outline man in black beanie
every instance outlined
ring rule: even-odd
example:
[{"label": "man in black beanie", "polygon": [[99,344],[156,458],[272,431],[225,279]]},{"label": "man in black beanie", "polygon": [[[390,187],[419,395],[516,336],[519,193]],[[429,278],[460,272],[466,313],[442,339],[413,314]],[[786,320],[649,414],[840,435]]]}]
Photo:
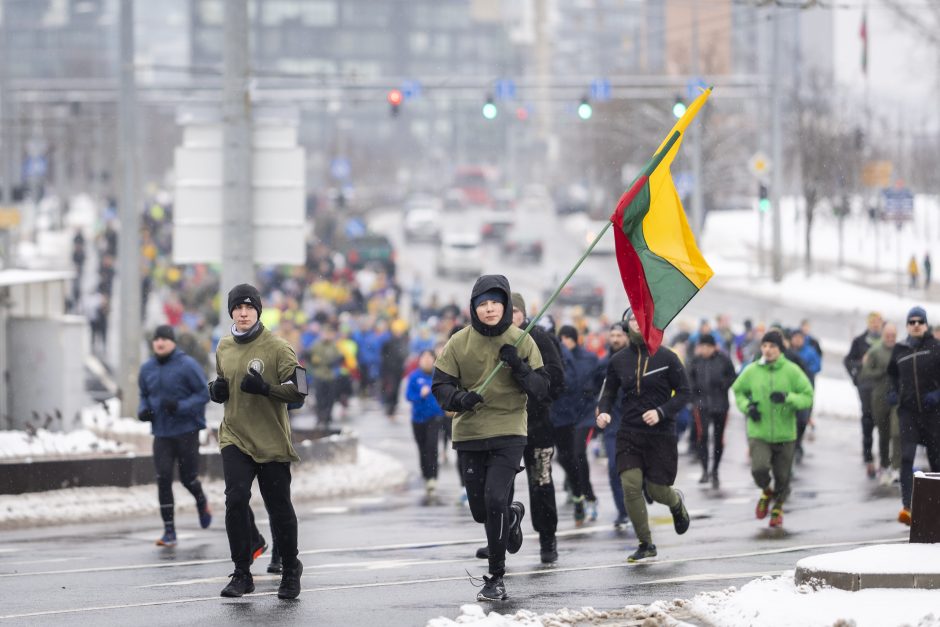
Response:
[{"label": "man in black beanie", "polygon": [[258,537],[249,503],[252,482],[257,478],[264,503],[269,515],[276,550],[282,561],[282,577],[278,593],[278,598],[291,599],[299,596],[302,565],[297,558],[297,521],[290,497],[290,463],[300,461],[291,443],[287,404],[303,401],[307,393],[305,370],[299,366],[293,349],[289,343],[266,330],[259,319],[262,308],[260,294],[254,286],[242,284],[232,289],[228,296],[229,311],[234,321],[230,335],[221,339],[216,352],[217,377],[209,386],[211,400],[225,405],[224,419],[219,431],[219,438],[226,489],[226,528],[235,569],[230,582],[220,593],[226,597],[239,597],[255,590],[250,568],[254,555],[253,538]]}]

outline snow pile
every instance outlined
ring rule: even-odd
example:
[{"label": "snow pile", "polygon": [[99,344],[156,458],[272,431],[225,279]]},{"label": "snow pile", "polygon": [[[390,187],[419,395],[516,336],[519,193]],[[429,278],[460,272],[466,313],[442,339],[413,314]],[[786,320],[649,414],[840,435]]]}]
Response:
[{"label": "snow pile", "polygon": [[[111,520],[122,517],[151,514],[156,517],[159,513],[155,484],[128,488],[112,487],[75,488],[17,495],[0,495],[0,527],[43,525]],[[325,498],[397,488],[405,483],[408,474],[403,465],[388,455],[360,446],[356,464],[314,465],[293,465],[291,492],[295,501]],[[224,483],[221,479],[202,482],[210,504],[215,506],[217,516],[224,514],[221,510],[224,500]],[[178,482],[174,482],[174,495],[178,512],[195,512],[195,505],[191,496]]]},{"label": "snow pile", "polygon": [[[862,547],[851,550],[813,556],[801,559],[796,566],[811,571],[820,571],[877,574],[940,573],[940,544],[915,544],[874,545]],[[937,605],[940,607],[940,598]]]},{"label": "snow pile", "polygon": [[49,458],[74,457],[86,454],[115,453],[126,453],[131,450],[121,443],[106,439],[102,439],[87,429],[80,429],[66,433],[49,431],[45,429],[38,429],[34,433],[20,430],[0,431],[0,460],[22,459],[27,461],[37,457]]},{"label": "snow pile", "polygon": [[458,625],[471,625],[479,627],[560,627],[568,625],[597,624],[623,624],[625,620],[633,624],[642,624],[646,627],[681,627],[688,625],[672,616],[687,614],[685,607],[687,601],[678,600],[671,602],[657,601],[649,606],[631,605],[620,609],[604,611],[586,607],[576,610],[565,608],[552,613],[540,614],[527,610],[520,610],[510,616],[492,612],[487,615],[480,605],[468,604],[460,607],[461,614],[454,620],[443,617],[431,619],[425,627],[450,627]]},{"label": "snow pile", "polygon": [[813,409],[814,416],[828,418],[846,418],[858,421],[860,414],[860,402],[857,390],[848,378],[840,379],[832,377],[818,376],[815,382]]},{"label": "snow pile", "polygon": [[814,589],[808,585],[796,586],[791,571],[779,577],[766,576],[746,584],[739,590],[733,587],[717,592],[705,592],[697,594],[686,607],[692,616],[712,624],[731,627],[736,626],[761,625],[765,627],[804,627],[842,625],[881,627],[908,625],[923,627],[940,627],[940,613],[937,590],[869,589],[853,592],[830,588]]}]

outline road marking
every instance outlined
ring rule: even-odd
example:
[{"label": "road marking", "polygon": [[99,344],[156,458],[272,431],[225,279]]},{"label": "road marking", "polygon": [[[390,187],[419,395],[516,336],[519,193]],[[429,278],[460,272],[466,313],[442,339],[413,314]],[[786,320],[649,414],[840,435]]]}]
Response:
[{"label": "road marking", "polygon": [[337,506],[325,506],[323,507],[319,507],[309,510],[311,514],[344,514],[349,512],[351,510],[347,507]]}]

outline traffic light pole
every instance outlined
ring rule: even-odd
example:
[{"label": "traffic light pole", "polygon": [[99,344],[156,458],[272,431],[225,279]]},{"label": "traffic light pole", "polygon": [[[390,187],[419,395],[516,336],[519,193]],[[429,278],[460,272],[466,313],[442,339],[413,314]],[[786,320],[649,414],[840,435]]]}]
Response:
[{"label": "traffic light pole", "polygon": [[783,160],[782,154],[781,103],[781,80],[780,55],[781,43],[780,22],[783,16],[780,5],[774,5],[772,9],[773,13],[772,25],[771,86],[771,161],[773,165],[771,171],[772,239],[772,278],[775,283],[781,282],[783,277],[782,240],[782,220],[780,203],[782,195],[782,178]]},{"label": "traffic light pole", "polygon": [[[704,224],[704,202],[702,170],[702,128],[701,124],[690,127],[692,172],[693,176],[693,185],[691,202],[692,216],[692,228],[694,236],[700,245]],[[692,75],[698,75],[699,69],[699,34],[698,3],[692,2],[693,15],[692,46]],[[698,96],[691,94],[687,97],[691,99]]]}]

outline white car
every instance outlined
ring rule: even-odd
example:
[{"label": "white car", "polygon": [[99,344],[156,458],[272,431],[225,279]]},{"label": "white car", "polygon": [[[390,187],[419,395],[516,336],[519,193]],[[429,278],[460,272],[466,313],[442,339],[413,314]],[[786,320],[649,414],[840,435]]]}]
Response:
[{"label": "white car", "polygon": [[592,254],[609,255],[615,253],[615,245],[614,234],[612,231],[615,226],[611,225],[609,220],[590,220],[585,224],[583,244],[585,249],[592,243],[597,236],[599,232],[609,225],[609,227],[592,251]]},{"label": "white car", "polygon": [[440,230],[440,211],[430,208],[414,208],[405,213],[404,224],[404,233],[406,241],[437,241]]},{"label": "white car", "polygon": [[442,235],[437,257],[437,275],[444,276],[474,277],[483,274],[483,261],[482,240],[477,232],[469,232],[446,233]]}]

